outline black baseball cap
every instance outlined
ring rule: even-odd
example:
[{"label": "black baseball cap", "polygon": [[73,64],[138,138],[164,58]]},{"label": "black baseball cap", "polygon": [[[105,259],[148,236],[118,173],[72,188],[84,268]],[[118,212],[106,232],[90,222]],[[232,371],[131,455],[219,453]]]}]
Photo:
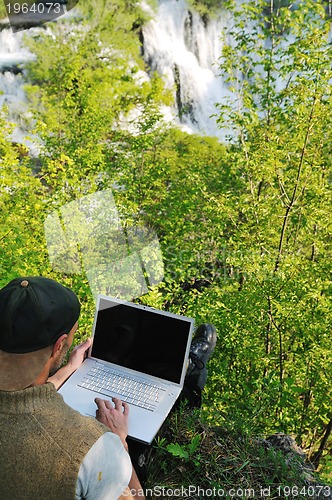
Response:
[{"label": "black baseball cap", "polygon": [[32,384],[39,374],[51,354],[53,345],[62,334],[69,333],[78,319],[80,312],[80,305],[77,297],[73,291],[52,279],[41,277],[21,277],[13,280],[0,290],[0,390],[12,391],[22,389]]}]

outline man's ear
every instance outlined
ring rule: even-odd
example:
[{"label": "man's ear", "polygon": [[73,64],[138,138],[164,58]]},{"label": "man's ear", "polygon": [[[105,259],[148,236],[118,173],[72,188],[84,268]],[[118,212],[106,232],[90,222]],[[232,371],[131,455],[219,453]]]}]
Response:
[{"label": "man's ear", "polygon": [[59,353],[61,353],[66,343],[68,335],[67,334],[63,334],[58,338],[53,347],[51,357],[55,357],[59,355]]}]

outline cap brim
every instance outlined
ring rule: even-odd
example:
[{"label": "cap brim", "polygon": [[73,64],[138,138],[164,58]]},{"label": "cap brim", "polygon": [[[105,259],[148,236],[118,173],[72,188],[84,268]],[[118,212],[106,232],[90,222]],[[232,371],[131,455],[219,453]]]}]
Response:
[{"label": "cap brim", "polygon": [[33,352],[22,354],[16,354],[10,353],[0,350],[0,390],[7,391],[14,391],[24,389],[31,385],[35,381],[47,362],[52,352],[52,346],[47,347]]}]

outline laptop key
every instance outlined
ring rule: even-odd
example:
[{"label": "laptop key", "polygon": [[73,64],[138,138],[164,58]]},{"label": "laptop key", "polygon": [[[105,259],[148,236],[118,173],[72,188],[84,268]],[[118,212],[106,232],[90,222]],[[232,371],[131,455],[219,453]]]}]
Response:
[{"label": "laptop key", "polygon": [[80,384],[77,384],[80,386],[106,396],[111,397],[117,396],[124,401],[129,403],[146,409],[152,411],[156,408],[156,404],[159,400],[161,395],[165,392],[165,389],[159,387],[148,383],[144,381],[139,381],[128,376],[122,376],[111,371],[108,371],[104,366],[100,369],[93,367],[86,375]]}]

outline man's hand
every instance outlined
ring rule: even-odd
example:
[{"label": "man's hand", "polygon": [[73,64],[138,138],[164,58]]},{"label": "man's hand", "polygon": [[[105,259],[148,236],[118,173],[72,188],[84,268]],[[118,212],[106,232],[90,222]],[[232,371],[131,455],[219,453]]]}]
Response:
[{"label": "man's hand", "polygon": [[[94,400],[98,408],[96,411],[96,419],[111,429],[111,431],[119,436],[126,450],[128,451],[128,446],[126,442],[126,438],[128,433],[128,425],[129,405],[117,398],[113,397],[112,399],[114,407],[110,401],[97,398]],[[128,486],[118,500],[145,500],[144,491],[140,483],[134,468],[132,468],[132,475]]]},{"label": "man's hand", "polygon": [[67,363],[56,371],[56,373],[48,378],[48,382],[52,382],[56,389],[59,389],[64,382],[76,371],[83,362],[86,357],[87,353],[92,341],[90,337],[84,342],[74,347],[70,355]]},{"label": "man's hand", "polygon": [[113,397],[112,400],[114,403],[114,407],[110,401],[97,398],[94,400],[98,408],[96,411],[96,416],[97,420],[105,425],[111,429],[111,431],[119,436],[127,451],[128,447],[126,442],[126,438],[128,433],[128,425],[129,405],[117,398]]},{"label": "man's hand", "polygon": [[78,369],[83,362],[86,357],[88,349],[90,348],[92,342],[91,338],[89,338],[84,342],[74,347],[71,352],[69,356],[68,361],[66,366],[73,371],[70,373],[72,373]]}]

